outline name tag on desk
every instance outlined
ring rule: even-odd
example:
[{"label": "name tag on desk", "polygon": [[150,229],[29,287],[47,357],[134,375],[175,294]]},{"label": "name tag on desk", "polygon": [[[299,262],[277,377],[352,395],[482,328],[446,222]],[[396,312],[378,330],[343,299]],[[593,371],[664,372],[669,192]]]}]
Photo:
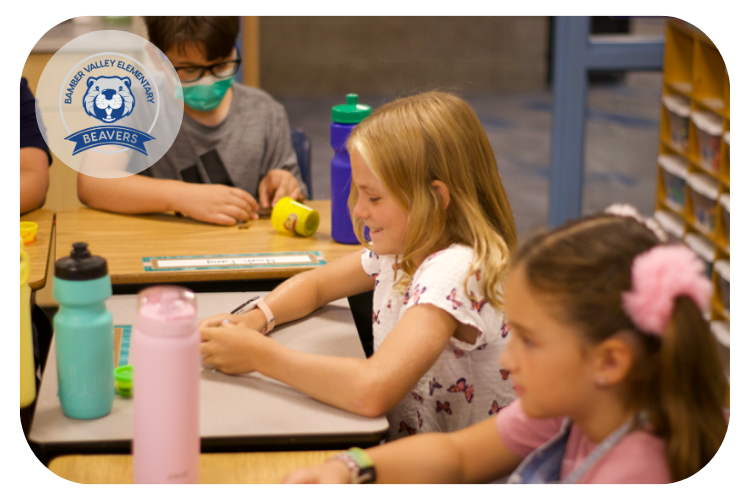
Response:
[{"label": "name tag on desk", "polygon": [[142,261],[145,271],[176,271],[242,269],[280,268],[295,267],[316,267],[326,264],[320,251],[307,251],[305,252],[286,252],[221,255],[187,256],[143,257]]}]

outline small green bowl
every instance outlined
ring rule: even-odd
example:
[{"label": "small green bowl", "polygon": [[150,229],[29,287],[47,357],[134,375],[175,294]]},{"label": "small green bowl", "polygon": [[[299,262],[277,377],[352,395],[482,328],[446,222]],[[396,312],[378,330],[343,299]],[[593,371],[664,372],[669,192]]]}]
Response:
[{"label": "small green bowl", "polygon": [[114,371],[114,375],[117,393],[126,398],[132,398],[133,366],[131,365],[117,367]]}]

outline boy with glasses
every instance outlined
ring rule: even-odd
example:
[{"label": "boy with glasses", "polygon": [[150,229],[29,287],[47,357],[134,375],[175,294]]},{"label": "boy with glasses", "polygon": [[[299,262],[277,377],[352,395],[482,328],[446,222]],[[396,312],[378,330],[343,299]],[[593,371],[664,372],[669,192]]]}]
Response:
[{"label": "boy with glasses", "polygon": [[115,179],[102,179],[79,174],[78,191],[81,201],[94,208],[123,213],[179,212],[197,220],[226,225],[257,218],[258,207],[271,207],[284,195],[300,200],[308,196],[291,141],[289,125],[284,108],[263,91],[235,83],[234,76],[240,68],[241,55],[235,42],[239,31],[239,17],[144,17],[150,41],[164,53],[173,65],[180,80],[185,104],[182,126],[170,150],[156,163],[138,175]]}]

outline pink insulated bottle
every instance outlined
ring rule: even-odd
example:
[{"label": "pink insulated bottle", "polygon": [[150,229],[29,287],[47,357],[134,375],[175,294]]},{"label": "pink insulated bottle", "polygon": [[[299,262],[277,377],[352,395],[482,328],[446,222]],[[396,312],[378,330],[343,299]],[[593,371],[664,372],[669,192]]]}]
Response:
[{"label": "pink insulated bottle", "polygon": [[198,483],[200,447],[199,420],[200,338],[197,321],[195,295],[188,289],[172,286],[156,286],[141,291],[138,297],[138,314],[132,340],[134,433],[133,446],[134,483]]}]

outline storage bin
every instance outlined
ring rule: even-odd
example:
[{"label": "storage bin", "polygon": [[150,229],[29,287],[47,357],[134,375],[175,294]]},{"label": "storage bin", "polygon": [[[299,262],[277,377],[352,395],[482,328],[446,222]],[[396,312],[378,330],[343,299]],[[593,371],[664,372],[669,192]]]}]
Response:
[{"label": "storage bin", "polygon": [[729,193],[726,193],[719,196],[719,201],[721,209],[721,215],[724,228],[724,232],[728,243],[730,240],[730,197]]},{"label": "storage bin", "polygon": [[706,276],[711,280],[712,273],[714,254],[715,249],[713,244],[707,238],[695,233],[689,233],[684,238],[685,244],[703,260],[706,265]]},{"label": "storage bin", "polygon": [[728,260],[718,260],[714,266],[718,276],[721,302],[726,315],[729,316],[730,304],[730,264]]},{"label": "storage bin", "polygon": [[657,210],[654,215],[654,219],[657,221],[667,234],[668,239],[668,243],[672,244],[681,242],[685,232],[685,228],[681,219],[671,213],[661,210]]},{"label": "storage bin", "polygon": [[711,112],[694,110],[691,113],[692,120],[696,127],[696,131],[698,140],[700,162],[703,167],[718,174],[720,167],[720,146],[722,135],[722,122],[719,116]]},{"label": "storage bin", "polygon": [[688,99],[677,95],[663,95],[662,101],[667,111],[667,117],[669,125],[670,139],[673,146],[682,150],[686,150],[688,146],[689,136],[690,103]]},{"label": "storage bin", "polygon": [[687,178],[687,182],[690,188],[689,191],[692,203],[694,222],[697,227],[708,234],[713,234],[716,228],[716,223],[718,211],[719,184],[717,181],[706,174],[700,173],[690,173]]},{"label": "storage bin", "polygon": [[710,328],[717,342],[717,349],[724,374],[729,384],[730,376],[730,334],[729,323],[725,321],[714,321],[710,323]]},{"label": "storage bin", "polygon": [[723,138],[725,143],[726,143],[726,148],[725,152],[726,162],[727,166],[729,166],[730,154],[730,131],[726,131],[724,134]]},{"label": "storage bin", "polygon": [[678,212],[682,212],[685,206],[686,192],[686,180],[688,176],[688,164],[684,159],[676,155],[658,155],[657,162],[661,168],[664,184],[666,194],[665,203]]}]

